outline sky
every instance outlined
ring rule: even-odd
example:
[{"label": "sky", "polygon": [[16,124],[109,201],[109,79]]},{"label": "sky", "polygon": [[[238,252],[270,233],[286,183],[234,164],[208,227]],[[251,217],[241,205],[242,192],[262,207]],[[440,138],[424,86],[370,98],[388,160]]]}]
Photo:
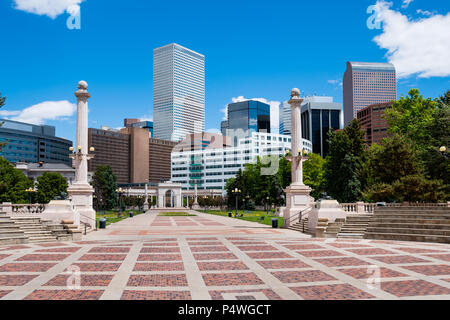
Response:
[{"label": "sky", "polygon": [[7,97],[6,106],[0,110],[0,117],[38,124],[54,125],[58,136],[74,140],[76,125],[76,98],[73,94],[79,81],[84,80],[89,83],[89,126],[98,128],[103,125],[113,128],[122,127],[124,118],[153,119],[152,90],[153,49],[174,42],[205,55],[206,63],[206,130],[217,131],[223,118],[225,106],[234,101],[257,98],[270,103],[272,107],[274,128],[278,123],[278,105],[289,98],[291,88],[298,87],[304,95],[327,95],[342,103],[342,80],[347,61],[378,62],[393,62],[398,72],[398,97],[406,95],[411,88],[418,88],[425,97],[437,97],[450,88],[450,1],[446,0],[365,0],[343,1],[327,0],[319,1],[289,0],[267,1],[239,0],[217,1],[205,0],[187,1],[107,0],[0,0],[0,92]]}]

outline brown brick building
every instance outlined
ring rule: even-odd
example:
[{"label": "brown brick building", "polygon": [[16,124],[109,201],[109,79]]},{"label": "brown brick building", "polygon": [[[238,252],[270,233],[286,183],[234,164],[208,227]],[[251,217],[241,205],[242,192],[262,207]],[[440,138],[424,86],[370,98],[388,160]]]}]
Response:
[{"label": "brown brick building", "polygon": [[94,159],[90,160],[88,170],[93,173],[99,165],[109,165],[117,177],[117,184],[141,183],[152,182],[157,183],[163,181],[170,180],[171,176],[171,152],[176,143],[174,142],[151,138],[148,130],[143,128],[124,128],[119,132],[107,130],[94,129],[90,128],[88,132],[89,146],[95,147],[95,155]]},{"label": "brown brick building", "polygon": [[364,139],[367,144],[370,145],[374,143],[380,143],[382,139],[387,137],[388,124],[384,116],[386,109],[391,107],[393,103],[389,102],[387,103],[373,104],[357,112],[357,118],[361,126],[363,131],[365,132]]}]

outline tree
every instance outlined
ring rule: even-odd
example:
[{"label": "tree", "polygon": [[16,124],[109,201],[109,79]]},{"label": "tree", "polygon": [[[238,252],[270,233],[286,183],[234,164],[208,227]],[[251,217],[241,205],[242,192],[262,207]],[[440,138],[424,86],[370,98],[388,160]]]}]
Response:
[{"label": "tree", "polygon": [[324,169],[326,161],[318,154],[311,153],[308,160],[303,163],[303,178],[305,184],[312,188],[311,196],[315,198],[315,199],[319,199],[321,194],[324,192]]},{"label": "tree", "polygon": [[429,144],[430,138],[430,133],[427,129],[433,120],[433,115],[437,108],[436,109],[437,102],[429,98],[425,99],[420,93],[418,89],[411,89],[406,97],[402,97],[397,101],[394,102],[391,108],[386,109],[385,116],[389,126],[389,133],[397,133],[409,138],[409,140],[414,141],[414,149],[422,150]]},{"label": "tree", "polygon": [[324,167],[324,188],[327,193],[341,203],[358,201],[361,196],[361,192],[363,188],[363,163],[365,158],[364,143],[363,139],[364,133],[361,129],[359,122],[355,118],[344,130],[329,132],[329,140],[330,148]]},{"label": "tree", "polygon": [[67,193],[68,184],[66,180],[62,175],[58,173],[48,172],[44,172],[41,176],[37,178],[37,199],[39,203],[44,203],[44,204],[48,203],[56,197],[61,195],[63,192]]},{"label": "tree", "polygon": [[371,174],[371,180],[376,183],[384,183],[391,184],[395,181],[400,179],[408,175],[418,174],[422,172],[417,152],[413,147],[412,143],[406,138],[395,133],[382,141],[380,148],[374,147],[370,148],[368,154],[368,166],[372,169]]},{"label": "tree", "polygon": [[6,159],[0,157],[0,202],[11,202],[17,204],[21,204],[28,203],[29,197],[25,190],[29,188],[33,187],[33,182],[29,179],[19,170],[15,169],[13,165],[9,163]]},{"label": "tree", "polygon": [[116,191],[117,187],[115,174],[113,172],[111,167],[106,165],[107,166],[99,166],[95,171],[92,179],[92,183],[97,200],[102,209],[110,210],[116,207],[117,201],[117,195]]}]

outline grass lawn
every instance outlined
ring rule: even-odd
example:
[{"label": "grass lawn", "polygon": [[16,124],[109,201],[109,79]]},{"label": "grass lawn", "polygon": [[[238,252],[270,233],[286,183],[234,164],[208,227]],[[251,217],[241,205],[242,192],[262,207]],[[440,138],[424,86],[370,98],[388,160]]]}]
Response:
[{"label": "grass lawn", "polygon": [[99,226],[99,222],[98,224],[99,219],[104,218],[107,220],[106,223],[107,226],[113,223],[115,223],[125,219],[129,218],[129,212],[133,212],[133,215],[136,216],[145,212],[134,210],[127,210],[123,212],[120,218],[118,216],[118,211],[100,211],[96,213],[96,220],[97,226]]},{"label": "grass lawn", "polygon": [[[254,222],[267,225],[272,225],[272,221],[273,217],[278,219],[278,226],[279,228],[283,227],[283,218],[272,215],[271,214],[267,215],[266,211],[250,211],[238,210],[239,215],[243,214],[243,217],[238,217],[237,219]],[[211,214],[217,215],[224,216],[228,217],[228,211],[221,211],[207,210],[206,213]],[[235,210],[233,210],[233,217],[234,219]],[[200,211],[203,212],[205,211]],[[263,220],[261,219],[264,218]]]},{"label": "grass lawn", "polygon": [[165,213],[161,213],[157,215],[160,216],[170,216],[168,217],[173,216],[196,216],[195,214],[191,214],[184,212],[167,212]]}]

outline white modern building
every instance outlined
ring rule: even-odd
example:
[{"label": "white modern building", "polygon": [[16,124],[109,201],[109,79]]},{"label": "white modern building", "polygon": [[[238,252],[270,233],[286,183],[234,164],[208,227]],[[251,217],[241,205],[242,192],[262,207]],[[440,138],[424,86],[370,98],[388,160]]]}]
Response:
[{"label": "white modern building", "polygon": [[187,134],[202,132],[204,131],[205,108],[205,57],[198,53],[173,43],[162,47],[154,49],[153,92],[154,122],[154,137],[159,139],[177,141],[184,139]]},{"label": "white modern building", "polygon": [[[291,147],[291,136],[285,135],[267,133],[253,132],[250,137],[239,139],[237,147],[218,147],[220,148],[209,147],[197,150],[189,150],[178,152],[172,152],[171,181],[175,183],[181,183],[183,189],[187,190],[194,189],[196,183],[199,190],[220,190],[224,191],[227,179],[234,178],[240,169],[245,170],[244,165],[251,162],[255,161],[258,156],[262,158],[268,155],[283,156]],[[303,149],[309,152],[312,152],[312,146],[310,141],[303,139]]]}]

